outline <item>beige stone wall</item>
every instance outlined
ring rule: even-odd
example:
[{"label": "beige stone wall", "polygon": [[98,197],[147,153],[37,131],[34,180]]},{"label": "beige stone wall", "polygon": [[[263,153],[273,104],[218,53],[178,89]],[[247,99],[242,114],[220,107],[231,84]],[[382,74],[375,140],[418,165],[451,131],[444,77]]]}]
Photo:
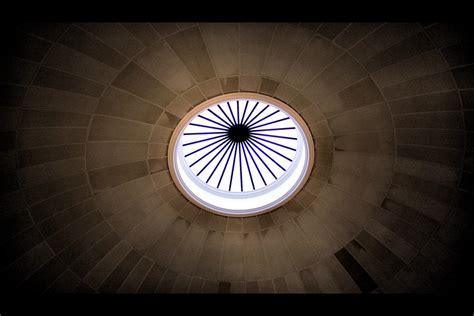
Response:
[{"label": "beige stone wall", "polygon": [[[311,293],[410,292],[448,291],[458,288],[463,271],[459,266],[463,253],[471,247],[473,174],[472,151],[474,69],[468,49],[473,36],[452,25],[403,23],[312,23],[308,24],[238,23],[90,23],[33,25],[4,30],[13,47],[2,54],[0,124],[2,185],[0,195],[0,267],[2,288],[51,292],[160,293],[213,292],[232,293],[307,292]],[[235,91],[248,91],[271,95],[289,104],[302,115],[311,129],[316,146],[316,164],[304,189],[288,204],[268,214],[246,218],[226,218],[198,209],[180,194],[172,182],[166,161],[167,146],[173,129],[190,108],[209,98]]]}]

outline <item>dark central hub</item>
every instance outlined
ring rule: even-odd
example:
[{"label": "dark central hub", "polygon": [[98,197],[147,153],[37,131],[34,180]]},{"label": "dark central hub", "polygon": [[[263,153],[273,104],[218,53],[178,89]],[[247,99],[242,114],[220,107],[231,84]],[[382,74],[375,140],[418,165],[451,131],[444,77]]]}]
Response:
[{"label": "dark central hub", "polygon": [[232,142],[243,142],[250,138],[250,131],[248,127],[242,124],[236,124],[229,128],[228,132],[228,136]]}]

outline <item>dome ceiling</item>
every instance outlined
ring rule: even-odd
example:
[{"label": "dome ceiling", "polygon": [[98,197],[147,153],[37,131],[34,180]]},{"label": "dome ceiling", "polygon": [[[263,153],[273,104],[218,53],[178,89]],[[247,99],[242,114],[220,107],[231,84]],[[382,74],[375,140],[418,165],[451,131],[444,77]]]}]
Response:
[{"label": "dome ceiling", "polygon": [[[466,264],[464,254],[472,245],[473,141],[474,72],[471,34],[454,25],[405,23],[199,23],[91,23],[83,24],[30,24],[2,30],[9,44],[2,51],[0,126],[2,178],[0,197],[0,268],[2,289],[35,292],[172,293],[414,293],[441,292],[461,290]],[[179,193],[170,175],[166,157],[171,134],[178,123],[193,107],[208,99],[231,92],[252,92],[271,96],[288,104],[302,116],[311,130],[316,148],[315,163],[307,184],[292,200],[270,213],[251,217],[224,217],[198,208]]]}]

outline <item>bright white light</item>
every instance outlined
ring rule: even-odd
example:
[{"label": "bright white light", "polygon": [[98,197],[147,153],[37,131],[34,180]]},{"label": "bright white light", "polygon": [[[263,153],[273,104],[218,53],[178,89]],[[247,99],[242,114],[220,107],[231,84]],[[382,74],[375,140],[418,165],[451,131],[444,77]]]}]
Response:
[{"label": "bright white light", "polygon": [[[221,214],[235,216],[246,216],[270,209],[284,201],[296,191],[305,177],[309,167],[310,145],[303,130],[298,121],[282,108],[265,100],[254,98],[235,98],[219,101],[194,114],[180,131],[173,149],[173,162],[177,180],[188,197],[201,207]],[[246,121],[251,131],[251,141],[230,141],[229,130],[223,127],[236,125]],[[245,112],[248,119],[244,120],[242,116]],[[211,147],[207,145],[212,143],[217,143]],[[225,139],[229,142],[226,148]],[[202,141],[213,137],[217,138]],[[254,111],[249,115],[252,108]]]}]

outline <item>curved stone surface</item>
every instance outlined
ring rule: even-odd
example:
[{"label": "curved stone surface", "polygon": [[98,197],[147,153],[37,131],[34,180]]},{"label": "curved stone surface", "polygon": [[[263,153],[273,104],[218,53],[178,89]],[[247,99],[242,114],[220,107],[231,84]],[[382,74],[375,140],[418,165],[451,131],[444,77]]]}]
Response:
[{"label": "curved stone surface", "polygon": [[[285,293],[417,293],[462,291],[467,271],[465,257],[472,247],[473,150],[473,98],[472,35],[449,24],[381,23],[262,24],[89,23],[73,25],[55,24],[42,28],[3,29],[4,37],[16,42],[9,51],[2,52],[5,71],[1,71],[0,148],[2,185],[0,191],[0,284],[4,291],[129,293]],[[271,213],[249,218],[227,218],[200,210],[179,194],[170,177],[166,160],[167,147],[173,128],[192,107],[216,95],[239,91],[249,91],[274,96],[296,109],[310,126],[317,150],[316,161],[309,182],[294,199]]]}]

